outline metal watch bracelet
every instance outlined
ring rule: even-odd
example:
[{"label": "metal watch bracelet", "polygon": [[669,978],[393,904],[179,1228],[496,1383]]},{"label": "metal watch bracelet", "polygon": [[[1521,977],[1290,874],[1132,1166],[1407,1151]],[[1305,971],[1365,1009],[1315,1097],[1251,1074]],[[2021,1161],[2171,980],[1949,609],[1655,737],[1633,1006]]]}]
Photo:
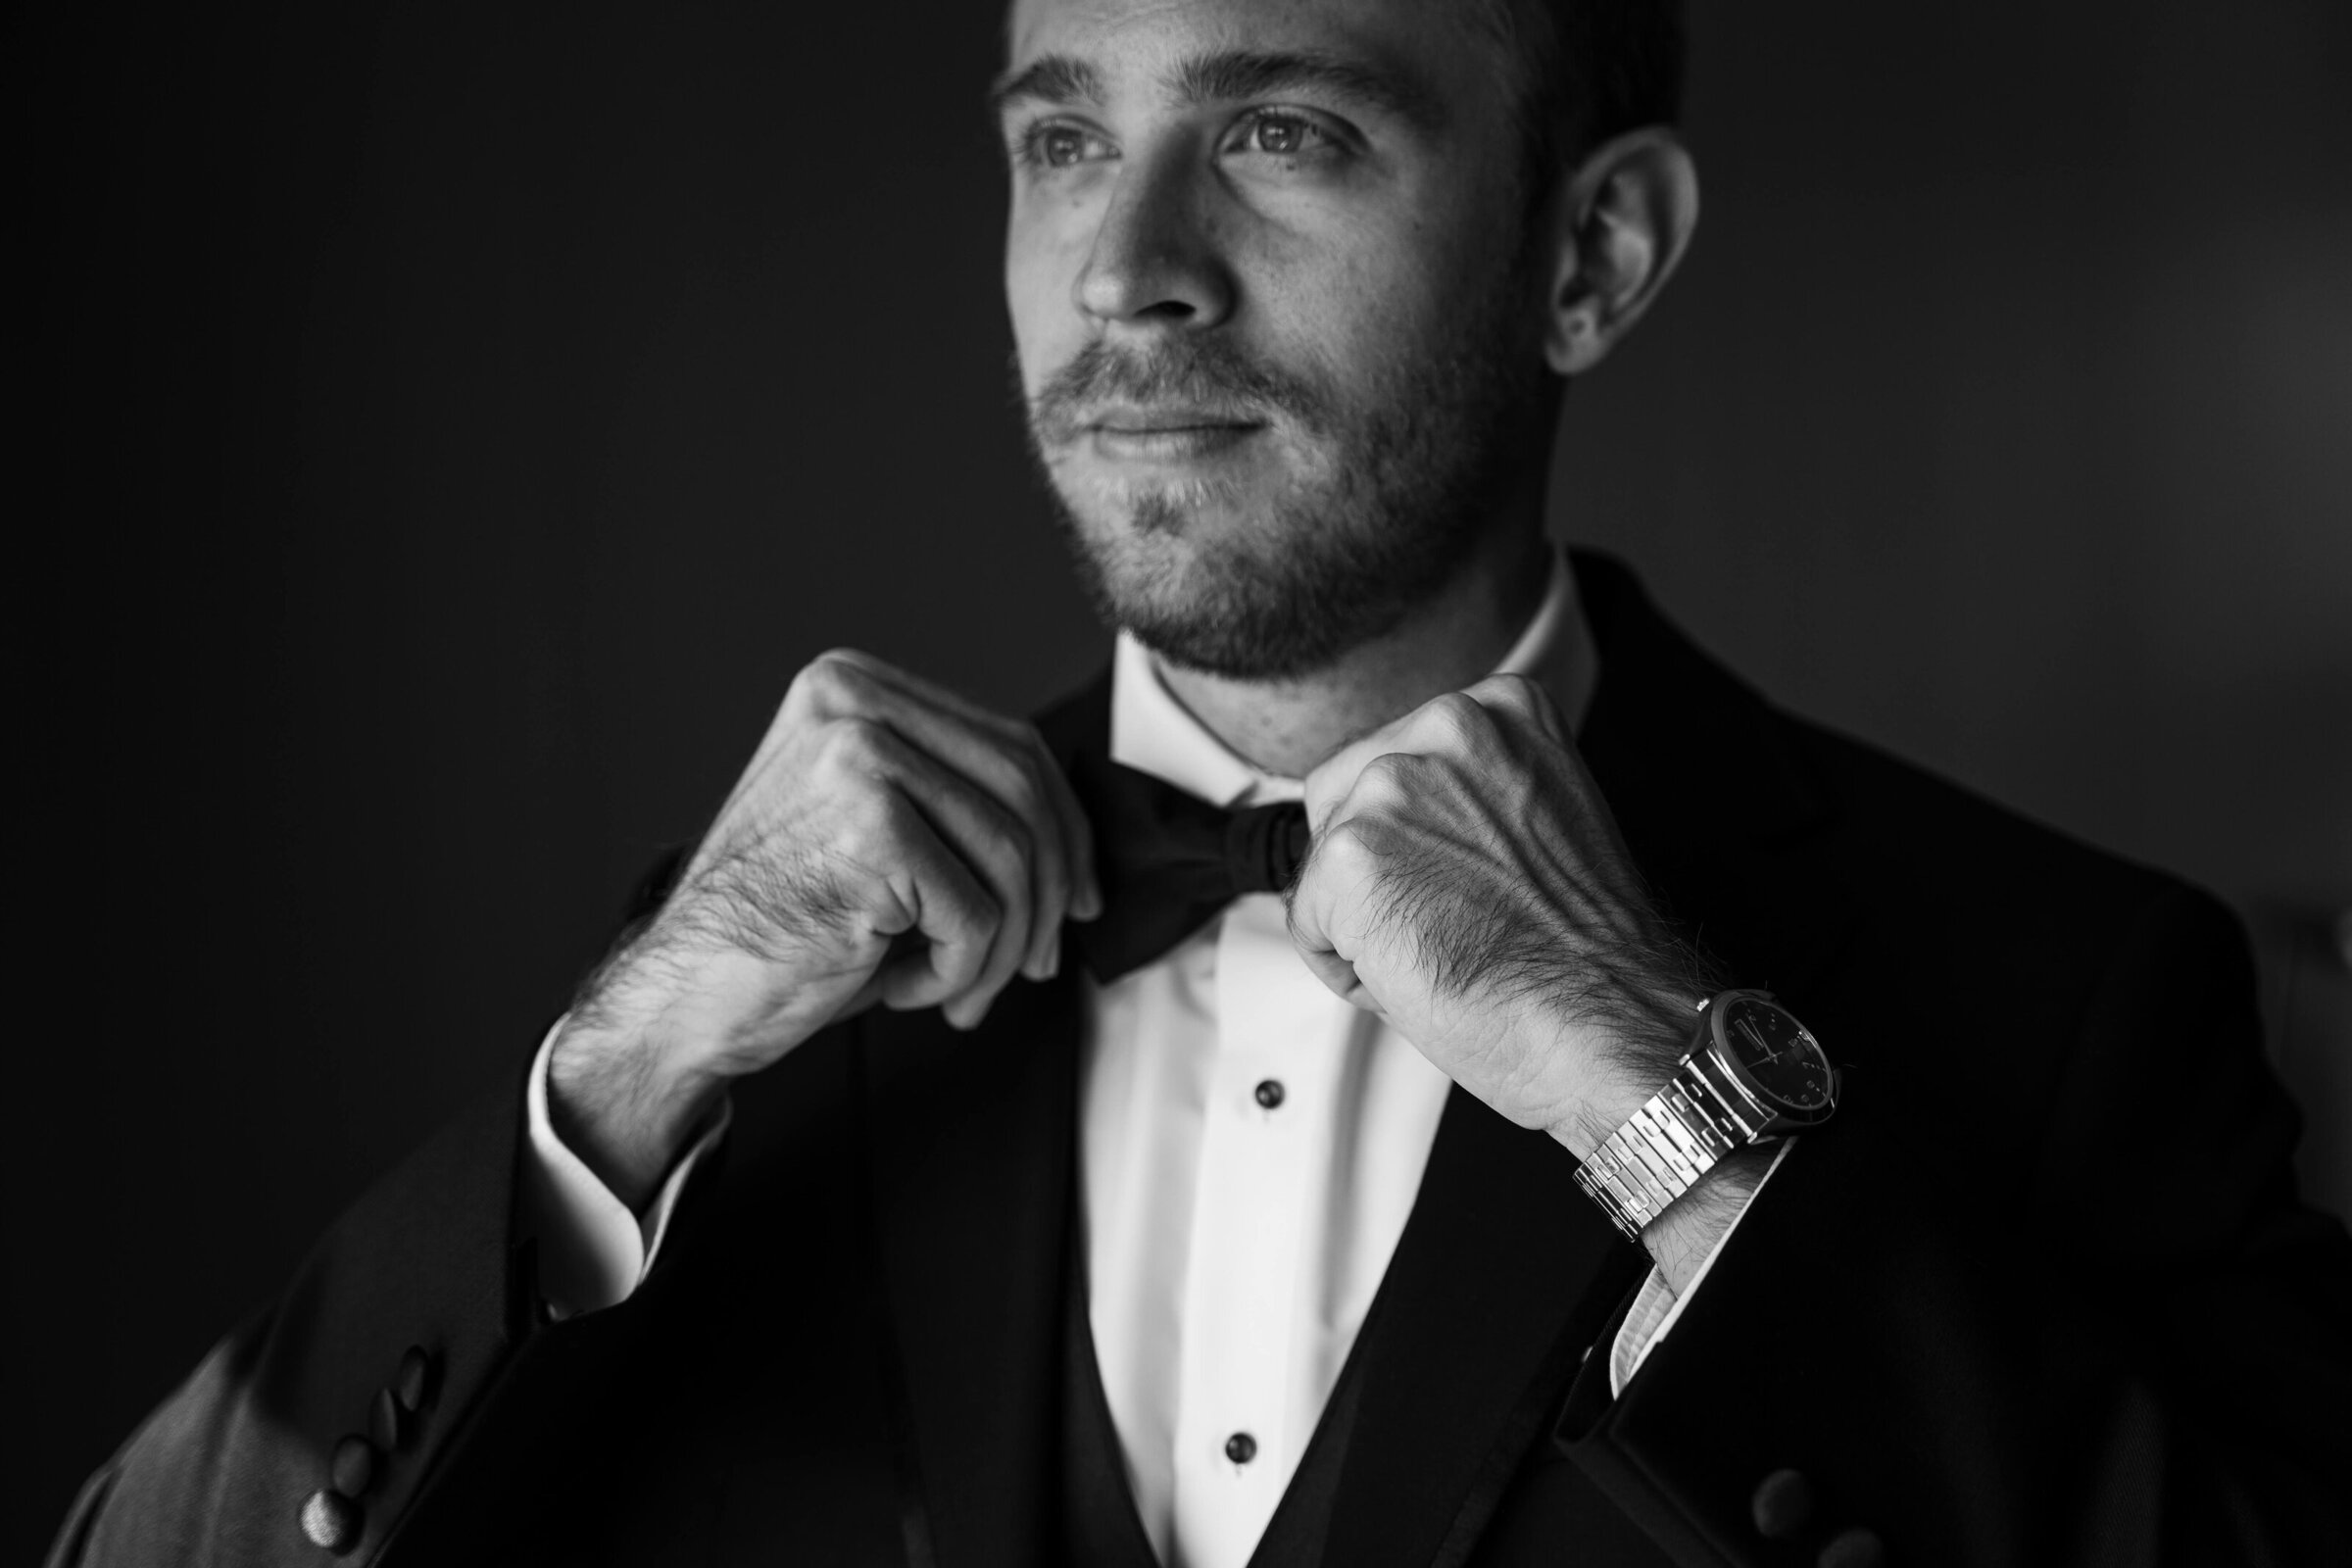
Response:
[{"label": "metal watch bracelet", "polygon": [[1575,1171],[1575,1180],[1627,1238],[1638,1242],[1642,1231],[1727,1154],[1758,1142],[1771,1116],[1728,1072],[1706,1070],[1711,1063],[1703,1031],[1701,1041],[1678,1067],[1675,1076],[1595,1150]]}]

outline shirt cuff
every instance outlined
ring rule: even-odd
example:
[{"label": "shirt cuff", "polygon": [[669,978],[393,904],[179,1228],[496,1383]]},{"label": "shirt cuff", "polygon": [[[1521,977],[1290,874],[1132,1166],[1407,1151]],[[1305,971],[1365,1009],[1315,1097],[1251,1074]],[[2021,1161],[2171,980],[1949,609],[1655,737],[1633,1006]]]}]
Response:
[{"label": "shirt cuff", "polygon": [[553,1045],[569,1015],[552,1025],[531,1065],[526,1090],[529,1153],[526,1163],[527,1225],[538,1243],[539,1291],[556,1318],[601,1309],[628,1298],[652,1267],[677,1200],[695,1167],[731,1126],[731,1102],[722,1098],[719,1109],[671,1170],[641,1218],[632,1212],[555,1133],[548,1110],[548,1076]]},{"label": "shirt cuff", "polygon": [[1612,1398],[1618,1396],[1651,1351],[1666,1338],[1745,1214],[1797,1141],[1786,1138],[1762,1177],[1719,1237],[1679,1298],[1668,1284],[1663,1273],[1654,1267],[1643,1283],[1613,1343],[1608,1366]]}]

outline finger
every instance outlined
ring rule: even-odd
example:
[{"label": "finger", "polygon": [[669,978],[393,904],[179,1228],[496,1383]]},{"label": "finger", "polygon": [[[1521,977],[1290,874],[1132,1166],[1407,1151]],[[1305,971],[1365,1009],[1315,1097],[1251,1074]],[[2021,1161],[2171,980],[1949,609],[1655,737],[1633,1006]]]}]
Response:
[{"label": "finger", "polygon": [[946,687],[855,650],[843,650],[834,655],[880,685],[911,701],[1019,746],[1038,763],[1061,837],[1068,882],[1068,913],[1084,921],[1100,916],[1102,901],[1095,858],[1092,825],[1067,778],[1034,725],[994,712]]},{"label": "finger", "polygon": [[1381,726],[1345,745],[1310,771],[1303,781],[1303,800],[1311,830],[1320,833],[1331,821],[1341,804],[1353,789],[1364,767],[1375,758],[1399,749],[1398,743],[1413,715],[1407,714]]},{"label": "finger", "polygon": [[1001,908],[964,859],[942,840],[925,813],[903,796],[893,796],[888,836],[894,860],[887,877],[905,923],[882,934],[917,941],[899,940],[859,993],[860,1000],[870,995],[894,1009],[905,1010],[943,1004],[966,992],[983,972],[1001,924]]},{"label": "finger", "polygon": [[887,719],[916,747],[986,793],[994,805],[1018,825],[1025,848],[1021,866],[1027,879],[1023,946],[1014,956],[1016,967],[1034,979],[1045,980],[1058,970],[1061,923],[1076,894],[1070,841],[1075,806],[1063,807],[1066,785],[1043,744],[979,732],[958,716],[942,714],[907,698],[883,698]]},{"label": "finger", "polygon": [[1286,903],[1287,920],[1295,948],[1308,967],[1334,994],[1367,1011],[1381,1011],[1354,965],[1354,913],[1360,909],[1370,863],[1358,836],[1345,819],[1318,836]]},{"label": "finger", "polygon": [[944,689],[852,651],[827,655],[807,673],[814,678],[811,700],[819,708],[878,718],[941,765],[973,781],[1022,823],[1033,851],[1023,861],[1030,880],[1024,906],[1031,916],[1017,965],[1034,978],[1046,979],[1058,968],[1060,924],[1077,892],[1070,839],[1080,835],[1091,867],[1091,843],[1080,808],[1033,727],[993,714]]},{"label": "finger", "polygon": [[858,650],[838,648],[819,656],[817,662],[836,662],[934,709],[962,719],[978,727],[995,730],[1007,735],[1021,727],[1019,721],[997,712],[948,687]]},{"label": "finger", "polygon": [[887,730],[875,746],[902,790],[933,829],[939,841],[961,860],[993,901],[999,916],[984,959],[965,987],[944,1003],[949,1021],[959,1029],[975,1026],[994,999],[1027,958],[1035,914],[1032,890],[1037,850],[1033,832],[991,795]]},{"label": "finger", "polygon": [[1386,1018],[1385,1011],[1361,981],[1353,964],[1336,954],[1300,949],[1300,956],[1308,969],[1336,996],[1359,1009]]},{"label": "finger", "polygon": [[1377,758],[1394,754],[1422,755],[1447,753],[1457,749],[1458,732],[1464,724],[1478,722],[1479,706],[1461,692],[1444,694],[1349,742],[1310,772],[1304,782],[1304,796],[1310,826],[1318,831],[1336,815],[1342,802],[1354,791],[1365,768]]},{"label": "finger", "polygon": [[1486,708],[1498,712],[1507,713],[1535,726],[1555,743],[1566,744],[1566,730],[1556,706],[1547,690],[1539,682],[1523,674],[1503,673],[1490,676],[1466,689],[1466,694]]},{"label": "finger", "polygon": [[1038,736],[1035,744],[1045,760],[1047,776],[1055,806],[1055,814],[1063,829],[1071,885],[1069,914],[1078,920],[1092,920],[1102,915],[1102,904],[1092,824],[1062,767]]}]

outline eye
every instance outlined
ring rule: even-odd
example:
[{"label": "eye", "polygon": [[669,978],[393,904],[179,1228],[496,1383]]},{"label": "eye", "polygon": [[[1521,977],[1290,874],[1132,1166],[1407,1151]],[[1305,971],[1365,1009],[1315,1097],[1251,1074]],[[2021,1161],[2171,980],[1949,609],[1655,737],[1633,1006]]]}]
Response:
[{"label": "eye", "polygon": [[1301,150],[1316,132],[1314,127],[1302,120],[1268,115],[1258,118],[1250,128],[1250,139],[1254,150],[1275,155],[1293,155]]},{"label": "eye", "polygon": [[1298,158],[1335,149],[1340,141],[1328,128],[1302,114],[1277,111],[1259,111],[1249,116],[1242,124],[1232,150],[1281,158]]},{"label": "eye", "polygon": [[1078,125],[1057,122],[1049,122],[1029,128],[1018,140],[1014,152],[1020,162],[1033,168],[1068,169],[1089,161],[1116,156],[1114,151],[1105,139]]}]

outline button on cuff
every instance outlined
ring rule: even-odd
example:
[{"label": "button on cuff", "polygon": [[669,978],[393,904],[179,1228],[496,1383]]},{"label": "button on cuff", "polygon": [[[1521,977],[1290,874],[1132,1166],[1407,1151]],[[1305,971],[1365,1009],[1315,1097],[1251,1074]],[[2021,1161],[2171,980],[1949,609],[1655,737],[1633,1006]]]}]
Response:
[{"label": "button on cuff", "polygon": [[1874,1532],[1866,1528],[1854,1528],[1843,1532],[1833,1539],[1817,1557],[1818,1568],[1886,1568],[1887,1557],[1884,1543]]},{"label": "button on cuff", "polygon": [[1812,1490],[1806,1476],[1792,1468],[1784,1468],[1768,1474],[1756,1489],[1751,1501],[1752,1518],[1759,1533],[1769,1539],[1785,1538],[1803,1528],[1811,1517],[1814,1503]]},{"label": "button on cuff", "polygon": [[338,1555],[348,1552],[358,1542],[362,1533],[363,1518],[359,1505],[330,1489],[320,1489],[306,1499],[301,1509],[300,1526],[306,1538],[315,1545]]},{"label": "button on cuff", "polygon": [[369,1435],[378,1451],[388,1454],[400,1449],[407,1434],[408,1422],[392,1391],[388,1388],[379,1390],[370,1407]]},{"label": "button on cuff", "polygon": [[366,1493],[374,1479],[377,1456],[374,1446],[364,1437],[354,1434],[342,1438],[335,1446],[330,1463],[330,1478],[334,1491],[349,1498],[358,1498]]},{"label": "button on cuff", "polygon": [[396,1398],[406,1412],[413,1414],[419,1412],[432,1396],[437,1373],[437,1357],[420,1346],[413,1345],[403,1353],[392,1387]]}]

